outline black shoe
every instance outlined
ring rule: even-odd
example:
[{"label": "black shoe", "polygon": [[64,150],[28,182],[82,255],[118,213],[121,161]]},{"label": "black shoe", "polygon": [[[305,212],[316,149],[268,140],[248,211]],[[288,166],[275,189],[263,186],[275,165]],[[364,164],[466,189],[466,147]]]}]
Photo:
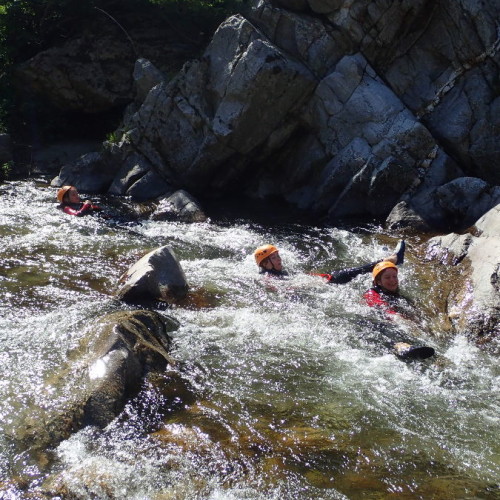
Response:
[{"label": "black shoe", "polygon": [[416,346],[402,342],[394,344],[395,353],[400,359],[411,360],[421,360],[426,359],[434,355],[435,351],[433,348],[425,346]]},{"label": "black shoe", "polygon": [[400,265],[404,263],[404,256],[406,244],[405,245],[405,240],[400,240],[395,250],[395,254],[397,258],[396,265]]}]

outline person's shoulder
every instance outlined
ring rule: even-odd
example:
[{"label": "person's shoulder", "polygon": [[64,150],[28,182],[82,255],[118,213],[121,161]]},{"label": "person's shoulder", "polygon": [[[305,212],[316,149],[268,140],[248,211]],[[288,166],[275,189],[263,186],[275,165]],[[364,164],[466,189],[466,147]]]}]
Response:
[{"label": "person's shoulder", "polygon": [[289,275],[287,271],[277,271],[273,269],[267,270],[269,269],[260,268],[259,270],[259,274],[266,276],[274,277],[279,278],[286,277]]}]

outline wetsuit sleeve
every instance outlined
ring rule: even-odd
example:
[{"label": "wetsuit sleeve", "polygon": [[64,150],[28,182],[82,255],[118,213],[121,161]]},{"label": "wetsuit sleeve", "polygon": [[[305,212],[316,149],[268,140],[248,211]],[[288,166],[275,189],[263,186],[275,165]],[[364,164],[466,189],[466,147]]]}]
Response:
[{"label": "wetsuit sleeve", "polygon": [[372,307],[376,307],[384,310],[385,313],[390,314],[397,314],[397,312],[392,309],[387,301],[383,300],[379,293],[372,289],[365,292],[363,296],[368,306]]},{"label": "wetsuit sleeve", "polygon": [[67,214],[77,216],[81,216],[85,215],[93,210],[93,206],[92,205],[84,204],[81,209],[77,210],[69,206],[65,206],[63,207],[63,211]]},{"label": "wetsuit sleeve", "polygon": [[359,275],[368,273],[372,271],[374,267],[379,261],[377,261],[372,263],[366,264],[362,266],[337,270],[332,271],[329,275],[323,275],[324,277],[329,276],[328,281],[329,283],[340,284],[344,284],[349,282],[357,276]]}]

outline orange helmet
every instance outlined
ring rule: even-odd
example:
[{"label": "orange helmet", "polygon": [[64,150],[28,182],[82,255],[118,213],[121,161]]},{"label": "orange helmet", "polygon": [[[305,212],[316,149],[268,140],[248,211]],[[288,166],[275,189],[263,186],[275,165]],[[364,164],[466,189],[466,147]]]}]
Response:
[{"label": "orange helmet", "polygon": [[62,203],[65,195],[65,194],[74,186],[66,185],[62,187],[57,191],[57,200],[60,202],[58,203]]},{"label": "orange helmet", "polygon": [[257,248],[254,252],[254,255],[257,265],[260,266],[260,264],[264,259],[268,257],[272,254],[278,252],[278,250],[275,246],[268,244],[267,244]]},{"label": "orange helmet", "polygon": [[374,281],[378,275],[383,271],[388,268],[392,268],[396,269],[397,272],[398,270],[397,266],[393,263],[389,261],[381,261],[375,265],[372,271],[372,274]]}]

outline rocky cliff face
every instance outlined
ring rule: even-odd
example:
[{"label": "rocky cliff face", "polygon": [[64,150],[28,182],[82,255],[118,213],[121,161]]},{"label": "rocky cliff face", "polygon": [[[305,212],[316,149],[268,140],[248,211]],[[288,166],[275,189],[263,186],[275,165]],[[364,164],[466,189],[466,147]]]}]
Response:
[{"label": "rocky cliff face", "polygon": [[[99,107],[124,98],[135,100],[125,114],[118,144],[108,145],[97,160],[101,177],[94,190],[135,195],[140,199],[158,196],[182,187],[200,196],[219,196],[236,189],[254,197],[279,197],[299,207],[332,220],[356,216],[384,218],[393,228],[410,227],[420,230],[463,230],[500,201],[498,141],[500,130],[498,67],[500,60],[500,7],[496,1],[419,0],[415,1],[359,0],[257,0],[247,14],[230,17],[220,26],[201,58],[191,60],[170,80],[143,59],[136,63],[135,83],[117,70],[115,85],[99,85],[99,75],[75,53],[65,67],[65,77],[88,81],[88,87],[107,89],[99,94]],[[62,89],[58,83],[47,84],[57,74],[37,70],[37,58],[50,68],[46,53],[27,63],[26,78],[41,88]],[[67,165],[53,184],[81,181],[80,163]],[[82,101],[75,93],[85,87],[74,83],[56,94],[69,102]],[[62,58],[56,54],[52,61],[53,66]]]}]

